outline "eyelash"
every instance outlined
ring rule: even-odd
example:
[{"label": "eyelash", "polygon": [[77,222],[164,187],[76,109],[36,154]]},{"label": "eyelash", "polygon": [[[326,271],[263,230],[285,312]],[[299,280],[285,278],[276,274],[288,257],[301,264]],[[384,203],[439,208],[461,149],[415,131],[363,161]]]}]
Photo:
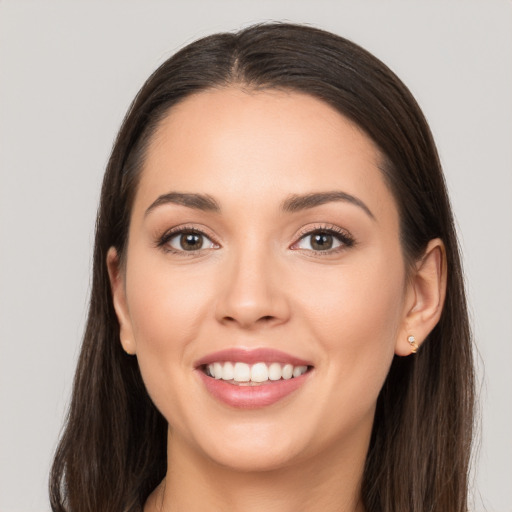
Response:
[{"label": "eyelash", "polygon": [[164,233],[157,241],[156,246],[168,253],[176,254],[182,256],[197,256],[199,252],[200,252],[206,249],[202,249],[191,251],[179,250],[175,249],[169,245],[170,241],[177,236],[185,234],[195,234],[206,238],[219,247],[221,245],[216,241],[214,237],[195,227],[191,226],[180,226],[171,229]]},{"label": "eyelash", "polygon": [[[309,236],[313,236],[317,234],[323,234],[334,237],[341,245],[333,249],[315,251],[311,249],[293,249],[310,253],[312,252],[316,255],[320,255],[335,254],[345,249],[353,247],[356,243],[351,234],[335,225],[316,225],[318,226],[305,228],[299,234],[296,242],[292,244],[291,248]],[[180,226],[171,229],[164,233],[157,241],[156,246],[168,253],[176,254],[182,256],[196,256],[202,251],[208,249],[201,249],[189,251],[172,248],[168,243],[177,236],[185,234],[194,234],[205,237],[217,246],[221,247],[214,237],[195,227],[191,226]]]},{"label": "eyelash", "polygon": [[345,249],[353,247],[356,243],[352,235],[347,231],[335,225],[328,224],[330,225],[318,225],[313,228],[309,227],[305,228],[302,232],[299,233],[297,242],[292,245],[292,247],[296,245],[301,241],[308,237],[311,237],[317,234],[322,234],[332,236],[339,241],[341,245],[333,249],[315,251],[310,249],[295,249],[298,250],[307,251],[308,253],[312,252],[316,255],[322,255],[335,254]]}]

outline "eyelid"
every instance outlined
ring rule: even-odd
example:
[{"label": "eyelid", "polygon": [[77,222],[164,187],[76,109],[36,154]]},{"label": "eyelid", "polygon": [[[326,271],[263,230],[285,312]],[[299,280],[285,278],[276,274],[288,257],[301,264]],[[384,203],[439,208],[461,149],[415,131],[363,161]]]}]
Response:
[{"label": "eyelid", "polygon": [[[302,227],[298,234],[296,236],[296,240],[290,247],[290,249],[304,251],[317,254],[334,254],[342,250],[346,249],[355,245],[356,241],[349,231],[336,225],[327,223],[328,224],[318,224]],[[325,233],[334,236],[341,244],[340,246],[323,251],[316,251],[309,249],[294,248],[299,242],[308,236],[315,234],[316,233]]]},{"label": "eyelid", "polygon": [[[221,247],[215,236],[210,233],[206,228],[197,226],[197,225],[184,224],[182,225],[175,226],[167,230],[161,235],[157,236],[155,245],[160,248],[170,253],[188,256],[193,256],[199,253],[213,249],[217,249]],[[203,236],[212,242],[217,247],[211,248],[203,248],[193,251],[188,251],[176,249],[169,245],[169,240],[184,233],[195,233]]]}]

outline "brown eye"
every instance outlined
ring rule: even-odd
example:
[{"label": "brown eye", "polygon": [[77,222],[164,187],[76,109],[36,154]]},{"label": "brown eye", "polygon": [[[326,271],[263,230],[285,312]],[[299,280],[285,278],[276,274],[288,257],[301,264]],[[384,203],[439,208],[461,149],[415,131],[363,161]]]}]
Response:
[{"label": "brown eye", "polygon": [[292,246],[292,249],[300,249],[315,252],[336,252],[336,250],[345,247],[350,247],[354,245],[354,240],[347,232],[338,232],[331,229],[317,229],[302,236],[299,241]]},{"label": "brown eye", "polygon": [[311,239],[310,243],[312,250],[328,250],[333,247],[334,239],[332,235],[325,233],[316,233],[318,234],[311,235]]},{"label": "brown eye", "polygon": [[303,236],[296,245],[297,248],[302,249],[319,252],[322,251],[328,251],[339,247],[343,245],[343,243],[340,239],[340,237],[330,233],[327,231],[317,231]]},{"label": "brown eye", "polygon": [[187,234],[182,234],[179,241],[180,243],[180,247],[184,250],[197,250],[202,248],[203,242],[203,236],[195,233],[189,233]]},{"label": "brown eye", "polygon": [[190,231],[183,231],[175,234],[168,239],[166,243],[173,250],[179,252],[187,252],[198,251],[198,250],[215,248],[216,246],[210,239],[200,232]]}]

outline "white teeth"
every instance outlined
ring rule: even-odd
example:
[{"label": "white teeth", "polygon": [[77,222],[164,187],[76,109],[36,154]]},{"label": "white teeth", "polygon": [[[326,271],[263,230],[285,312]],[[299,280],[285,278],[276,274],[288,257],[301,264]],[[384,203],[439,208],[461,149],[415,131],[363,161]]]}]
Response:
[{"label": "white teeth", "polygon": [[261,383],[271,381],[286,380],[299,377],[307,371],[308,366],[294,366],[290,364],[282,365],[276,362],[269,364],[258,362],[251,366],[242,362],[215,362],[207,366],[207,373],[212,377],[218,380],[231,381],[243,383],[248,382]]},{"label": "white teeth", "polygon": [[232,363],[231,362],[227,362],[223,364],[222,375],[222,379],[225,380],[230,380],[234,379],[234,367]]},{"label": "white teeth", "polygon": [[222,366],[221,364],[216,362],[213,366],[214,373],[212,374],[214,375],[216,379],[222,379],[223,374],[222,370]]},{"label": "white teeth", "polygon": [[251,380],[251,369],[249,365],[245,363],[240,362],[236,362],[234,366],[234,373],[233,380],[236,382],[247,382]]},{"label": "white teeth", "polygon": [[293,367],[291,364],[287,364],[283,367],[282,371],[282,375],[283,379],[287,380],[291,378],[293,375]]},{"label": "white teeth", "polygon": [[251,382],[264,382],[268,380],[269,376],[269,370],[265,363],[257,363],[251,367]]},{"label": "white teeth", "polygon": [[298,377],[307,371],[307,367],[305,366],[298,366],[293,368],[293,377]]},{"label": "white teeth", "polygon": [[282,372],[281,365],[278,363],[272,363],[269,367],[268,376],[271,381],[273,381],[280,380],[282,376]]}]

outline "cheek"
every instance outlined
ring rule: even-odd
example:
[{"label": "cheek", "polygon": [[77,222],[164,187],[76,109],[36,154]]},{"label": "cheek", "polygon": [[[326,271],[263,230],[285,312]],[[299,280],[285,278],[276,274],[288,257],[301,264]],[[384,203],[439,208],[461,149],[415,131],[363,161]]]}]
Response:
[{"label": "cheek", "polygon": [[313,331],[312,336],[321,344],[325,358],[323,362],[331,381],[340,384],[332,387],[340,407],[346,406],[354,409],[354,401],[362,406],[360,412],[373,406],[388,372],[394,354],[395,344],[400,331],[404,307],[404,273],[400,254],[396,260],[399,264],[390,264],[383,258],[373,258],[371,262],[341,267],[335,272],[329,272],[328,278],[316,280],[323,283],[316,293],[297,291],[296,296],[305,298],[300,307],[303,316]]},{"label": "cheek", "polygon": [[138,364],[147,390],[156,406],[167,419],[180,417],[177,411],[183,408],[180,397],[186,397],[189,383],[186,376],[191,375],[193,359],[190,348],[198,337],[204,312],[208,307],[204,289],[201,283],[201,276],[191,276],[188,272],[172,271],[162,258],[148,257],[141,255],[137,258],[134,250],[127,271],[128,279],[126,285],[129,311],[136,348]]},{"label": "cheek", "polygon": [[204,308],[205,298],[204,287],[200,275],[191,275],[185,271],[176,270],[171,271],[169,266],[154,258],[150,261],[137,263],[135,260],[127,287],[127,294],[129,301],[129,309],[135,338],[139,349],[151,351],[179,351],[186,346],[187,342],[195,337],[200,326],[198,321]]},{"label": "cheek", "polygon": [[[364,258],[369,261],[355,261],[353,265],[348,264],[335,269],[322,270],[309,282],[316,282],[316,290],[307,284],[301,291],[297,291],[295,296],[302,299],[303,313],[317,319],[314,323],[327,332],[332,332],[332,337],[348,342],[357,340],[360,345],[372,344],[395,333],[403,310],[405,272],[402,267],[400,255],[397,256],[398,262],[390,264],[383,258]],[[373,331],[372,337],[366,335]]]}]

